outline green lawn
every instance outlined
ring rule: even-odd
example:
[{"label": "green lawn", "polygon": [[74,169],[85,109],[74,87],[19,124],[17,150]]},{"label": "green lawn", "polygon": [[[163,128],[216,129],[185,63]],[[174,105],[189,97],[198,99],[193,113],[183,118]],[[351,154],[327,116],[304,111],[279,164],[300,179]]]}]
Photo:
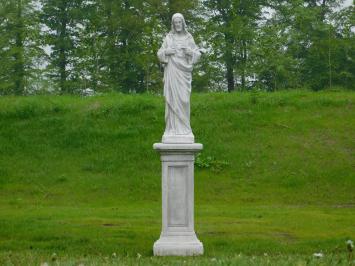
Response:
[{"label": "green lawn", "polygon": [[[112,94],[87,98],[61,96],[0,97],[0,264],[16,265],[37,264],[44,261],[57,265],[100,265],[105,264],[180,265],[185,261],[189,265],[348,265],[345,241],[349,239],[355,240],[355,116],[354,107],[355,93],[344,91],[309,92],[305,91],[284,91],[275,93],[219,93],[193,94],[192,99],[192,125],[197,142],[204,143],[204,149],[197,160],[195,172],[195,229],[205,248],[205,256],[197,258],[152,258],[152,244],[159,237],[161,222],[161,167],[158,154],[152,149],[152,144],[160,141],[164,126],[164,104],[162,96]],[[325,257],[318,259],[311,255],[321,251]]]}]

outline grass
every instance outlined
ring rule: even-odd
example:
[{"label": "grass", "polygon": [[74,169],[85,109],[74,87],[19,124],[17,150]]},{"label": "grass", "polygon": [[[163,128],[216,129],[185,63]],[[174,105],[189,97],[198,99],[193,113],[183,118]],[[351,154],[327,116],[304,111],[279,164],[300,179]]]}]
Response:
[{"label": "grass", "polygon": [[[160,233],[161,206],[160,167],[159,157],[152,148],[152,143],[160,141],[164,126],[164,103],[161,97],[150,95],[132,95],[114,94],[84,98],[69,96],[0,97],[0,264],[36,264],[45,261],[63,265],[75,265],[81,261],[86,265],[118,264],[181,264],[185,259],[187,265],[326,265],[347,263],[346,240],[355,238],[355,193],[354,156],[355,138],[354,93],[345,91],[310,92],[306,91],[285,91],[273,93],[192,94],[192,125],[197,142],[204,143],[204,149],[198,158],[195,171],[195,213],[196,231],[205,248],[205,256],[198,258],[152,258],[152,245]],[[323,252],[325,257],[317,260],[311,256],[315,252]],[[53,252],[59,257],[52,260]]]},{"label": "grass", "polygon": [[183,258],[171,257],[167,258],[161,257],[146,257],[139,254],[135,257],[121,257],[114,254],[110,256],[88,256],[76,257],[64,255],[59,257],[57,254],[47,255],[40,254],[42,255],[33,256],[33,253],[25,253],[20,256],[9,253],[0,260],[4,265],[21,265],[25,261],[27,265],[70,265],[74,266],[81,265],[162,265],[172,265],[176,266],[185,265],[207,265],[228,265],[251,266],[261,265],[270,266],[316,266],[339,265],[348,266],[349,264],[347,257],[339,255],[329,255],[322,258],[310,257],[298,255],[276,255],[270,256],[267,254],[260,256],[248,256],[241,254],[237,254],[233,256],[225,256],[221,258],[211,257],[189,257]]}]

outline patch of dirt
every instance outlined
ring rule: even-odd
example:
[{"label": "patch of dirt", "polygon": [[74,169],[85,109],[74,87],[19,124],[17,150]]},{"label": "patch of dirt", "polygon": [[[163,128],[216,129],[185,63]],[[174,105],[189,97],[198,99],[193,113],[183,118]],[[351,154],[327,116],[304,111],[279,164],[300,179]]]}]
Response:
[{"label": "patch of dirt", "polygon": [[228,232],[224,232],[218,231],[220,232],[216,231],[209,231],[207,232],[202,232],[199,234],[204,235],[226,235],[227,233]]},{"label": "patch of dirt", "polygon": [[106,223],[104,224],[102,224],[102,226],[109,227],[118,226],[118,224]]},{"label": "patch of dirt", "polygon": [[283,239],[288,241],[291,242],[295,241],[297,238],[293,235],[289,234],[291,233],[283,232],[272,232],[271,235],[272,236],[274,237]]},{"label": "patch of dirt", "polygon": [[354,204],[348,203],[350,204],[341,204],[332,206],[332,207],[337,208],[355,208],[355,204]]}]

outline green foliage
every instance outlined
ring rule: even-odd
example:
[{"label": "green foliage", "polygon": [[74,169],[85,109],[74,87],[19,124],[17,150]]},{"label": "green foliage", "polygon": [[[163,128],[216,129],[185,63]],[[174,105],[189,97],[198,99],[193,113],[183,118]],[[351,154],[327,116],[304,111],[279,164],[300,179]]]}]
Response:
[{"label": "green foliage", "polygon": [[[347,25],[351,15],[348,15],[354,7],[349,7],[339,11],[335,11],[341,1],[324,1],[320,3],[316,1],[294,1],[290,2],[280,1],[274,5],[275,15],[261,28],[259,41],[255,47],[255,69],[258,76],[258,83],[270,90],[299,87],[307,87],[316,90],[338,86],[347,86],[353,88],[349,81],[354,79],[353,72],[354,64],[350,50],[352,45],[348,43],[349,39],[354,39],[354,33],[349,34]],[[342,19],[338,20],[340,15]],[[342,75],[343,79],[338,77]]]},{"label": "green foliage", "polygon": [[283,25],[275,21],[270,20],[258,33],[256,39],[257,45],[254,45],[251,49],[251,64],[250,68],[255,72],[258,78],[255,83],[255,86],[261,89],[272,91],[279,89],[288,89],[300,86],[300,76],[297,69],[298,65],[297,60],[290,55],[285,48],[288,40],[288,36],[284,31]]},{"label": "green foliage", "polygon": [[354,57],[353,6],[340,9],[341,0],[323,1],[304,0],[290,1],[261,0],[255,1],[228,0],[222,1],[209,0],[179,1],[97,0],[93,1],[85,0],[5,0],[0,3],[0,53],[2,61],[0,68],[0,94],[25,94],[49,92],[53,93],[81,93],[86,89],[91,89],[97,92],[117,91],[124,92],[162,92],[162,72],[156,54],[164,36],[170,29],[170,21],[173,13],[180,12],[185,15],[188,27],[203,52],[202,60],[194,69],[193,87],[195,91],[228,91],[258,88],[269,91],[305,87],[317,90],[339,86],[353,89],[355,68]]},{"label": "green foliage", "polygon": [[80,82],[77,75],[78,73],[74,70],[79,59],[76,49],[79,44],[80,23],[83,19],[84,14],[79,11],[83,2],[82,0],[41,0],[42,7],[41,20],[42,24],[46,27],[42,37],[44,41],[43,44],[49,46],[51,50],[49,57],[49,65],[47,69],[47,73],[57,86],[61,93],[71,93],[75,92],[76,83]]},{"label": "green foliage", "polygon": [[236,84],[235,78],[240,78],[239,84],[242,88],[246,87],[247,69],[249,62],[249,57],[251,45],[255,37],[255,33],[257,26],[257,20],[260,18],[263,5],[265,5],[264,1],[254,1],[246,2],[238,0],[219,1],[211,0],[204,0],[203,3],[207,8],[209,12],[213,14],[209,23],[210,35],[210,40],[213,44],[214,48],[214,52],[220,54],[219,59],[220,57],[219,63],[224,64],[226,71],[226,77],[228,85],[228,91],[233,91]]},{"label": "green foliage", "polygon": [[36,61],[41,55],[39,48],[39,39],[38,34],[39,30],[38,15],[34,5],[34,1],[28,0],[6,0],[0,2],[0,56],[1,60],[0,73],[0,95],[7,94],[15,94],[19,95],[24,94],[32,89],[33,83],[32,77],[38,72],[37,68]]}]

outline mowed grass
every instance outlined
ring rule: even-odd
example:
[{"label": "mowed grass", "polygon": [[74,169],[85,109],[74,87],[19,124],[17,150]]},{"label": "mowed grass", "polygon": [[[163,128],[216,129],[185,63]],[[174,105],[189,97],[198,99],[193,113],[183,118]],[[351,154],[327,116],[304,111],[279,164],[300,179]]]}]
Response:
[{"label": "mowed grass", "polygon": [[[196,141],[204,144],[204,149],[198,158],[195,171],[195,229],[205,248],[205,255],[199,258],[181,259],[151,258],[153,242],[159,237],[161,226],[161,167],[158,154],[152,149],[152,144],[160,141],[164,128],[164,102],[162,97],[151,95],[135,95],[113,94],[85,98],[69,96],[0,97],[0,264],[36,264],[43,261],[75,265],[81,261],[85,264],[181,264],[185,259],[187,264],[254,265],[338,264],[347,263],[345,240],[355,238],[355,157],[355,130],[354,93],[345,91],[310,92],[306,91],[284,91],[275,93],[209,93],[192,95],[192,114],[191,121]],[[318,261],[312,258],[313,252],[321,252],[326,256]]]}]

